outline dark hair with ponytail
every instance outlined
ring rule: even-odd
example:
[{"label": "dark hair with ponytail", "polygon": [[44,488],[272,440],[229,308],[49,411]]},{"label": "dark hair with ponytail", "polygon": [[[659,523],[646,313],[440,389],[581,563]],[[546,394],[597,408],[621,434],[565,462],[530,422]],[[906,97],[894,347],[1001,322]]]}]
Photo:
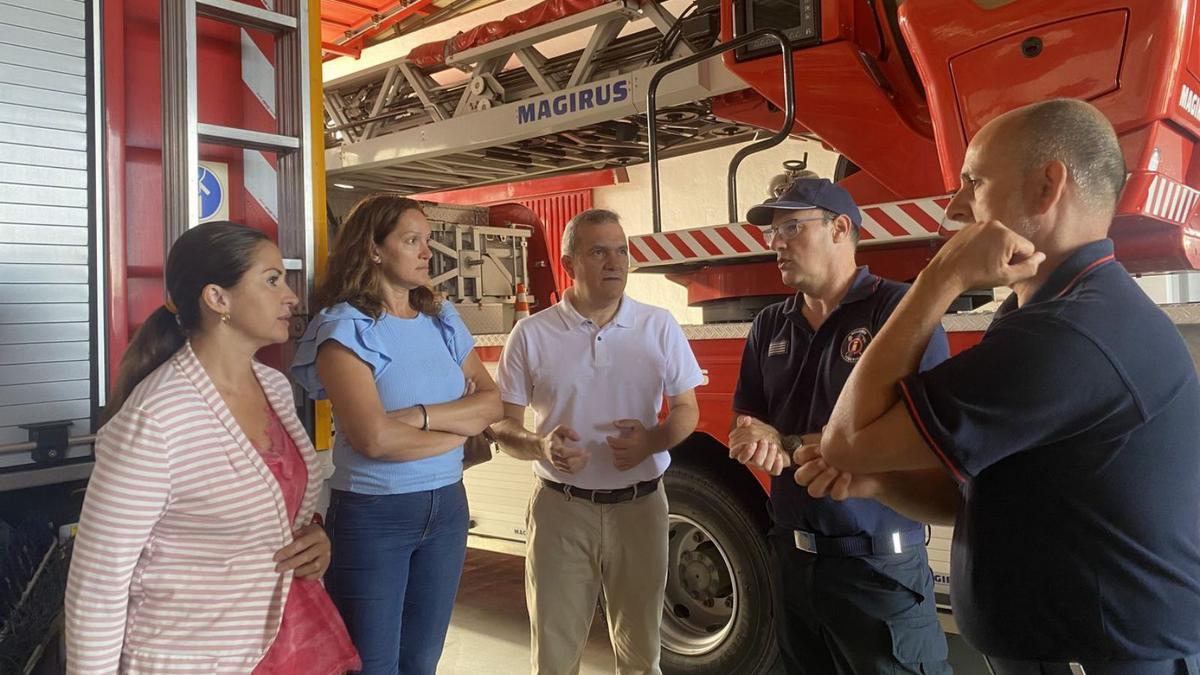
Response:
[{"label": "dark hair with ponytail", "polygon": [[189,336],[201,327],[201,293],[206,286],[214,284],[223,288],[233,288],[252,265],[254,253],[261,244],[271,240],[263,233],[250,227],[227,221],[215,221],[202,224],[187,231],[176,240],[169,251],[165,267],[165,285],[172,307],[160,306],[150,315],[132,337],[122,358],[112,396],[104,410],[103,421],[107,421],[118,412],[133,389],[148,375],[165,362],[181,348]]}]

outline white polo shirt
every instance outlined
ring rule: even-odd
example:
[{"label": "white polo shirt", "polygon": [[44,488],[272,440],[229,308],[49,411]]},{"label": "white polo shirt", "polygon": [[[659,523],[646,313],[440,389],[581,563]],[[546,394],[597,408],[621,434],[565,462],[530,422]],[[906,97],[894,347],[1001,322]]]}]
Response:
[{"label": "white polo shirt", "polygon": [[517,323],[502,353],[497,380],[503,402],[533,407],[537,433],[543,435],[564,423],[582,436],[579,446],[591,451],[586,467],[577,474],[561,473],[545,460],[534,461],[534,473],[542,478],[586,489],[618,489],[661,476],[671,462],[668,451],[657,452],[632,469],[617,471],[606,436],[620,436],[612,422],[622,419],[638,419],[648,428],[656,426],[664,395],[675,396],[701,385],[704,376],[680,327],[669,311],[637,302],[625,295],[614,318],[601,328],[577,312],[566,299]]}]

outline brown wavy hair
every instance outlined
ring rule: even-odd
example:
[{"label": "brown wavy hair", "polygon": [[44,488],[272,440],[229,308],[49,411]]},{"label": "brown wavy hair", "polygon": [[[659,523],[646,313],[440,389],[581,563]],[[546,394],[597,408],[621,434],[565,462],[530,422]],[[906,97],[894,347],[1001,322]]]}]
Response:
[{"label": "brown wavy hair", "polygon": [[[405,212],[412,210],[424,213],[420,203],[412,199],[386,194],[377,194],[366,197],[357,203],[334,237],[324,280],[315,294],[315,311],[345,302],[377,320],[385,313],[382,276],[377,265],[372,263],[372,245],[380,246],[385,238],[395,229]],[[440,300],[430,287],[418,287],[409,291],[409,303],[421,313],[435,317],[441,313]]]}]

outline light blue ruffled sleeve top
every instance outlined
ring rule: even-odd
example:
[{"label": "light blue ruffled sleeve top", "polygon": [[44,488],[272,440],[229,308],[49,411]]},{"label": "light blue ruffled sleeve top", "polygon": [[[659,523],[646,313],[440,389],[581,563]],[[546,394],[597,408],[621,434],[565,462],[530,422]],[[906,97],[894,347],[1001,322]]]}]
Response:
[{"label": "light blue ruffled sleeve top", "polygon": [[[313,399],[324,399],[328,396],[318,376],[315,361],[319,346],[328,340],[335,340],[355,354],[371,368],[380,399],[385,410],[392,411],[420,404],[431,405],[459,399],[464,394],[465,380],[461,367],[474,345],[473,338],[451,303],[443,302],[439,318],[421,314],[411,320],[385,314],[377,321],[345,302],[323,310],[313,319],[299,343],[291,374]],[[350,446],[345,434],[335,434],[333,451],[335,469],[330,486],[335,489],[370,495],[398,494],[437,489],[461,481],[463,452],[461,447],[433,457],[409,461],[383,461],[368,458]],[[335,407],[333,411],[335,428],[342,428]]]}]

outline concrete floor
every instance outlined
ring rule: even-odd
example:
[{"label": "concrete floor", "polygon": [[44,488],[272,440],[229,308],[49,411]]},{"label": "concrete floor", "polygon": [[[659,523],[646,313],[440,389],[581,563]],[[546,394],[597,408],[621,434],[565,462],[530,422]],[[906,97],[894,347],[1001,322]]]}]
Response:
[{"label": "concrete floor", "polygon": [[[530,647],[529,621],[524,592],[524,557],[468,549],[457,600],[437,675],[503,675],[529,673]],[[584,654],[581,675],[605,675],[613,673],[615,663],[604,622],[598,615],[594,622]]]},{"label": "concrete floor", "polygon": [[[524,592],[524,561],[522,557],[469,549],[451,625],[438,671],[438,675],[519,675],[529,673],[529,628]],[[614,662],[605,624],[597,614],[584,654],[581,675],[609,675],[614,672]],[[949,637],[951,663],[957,675],[987,675],[988,671],[979,656],[956,635]]]}]

